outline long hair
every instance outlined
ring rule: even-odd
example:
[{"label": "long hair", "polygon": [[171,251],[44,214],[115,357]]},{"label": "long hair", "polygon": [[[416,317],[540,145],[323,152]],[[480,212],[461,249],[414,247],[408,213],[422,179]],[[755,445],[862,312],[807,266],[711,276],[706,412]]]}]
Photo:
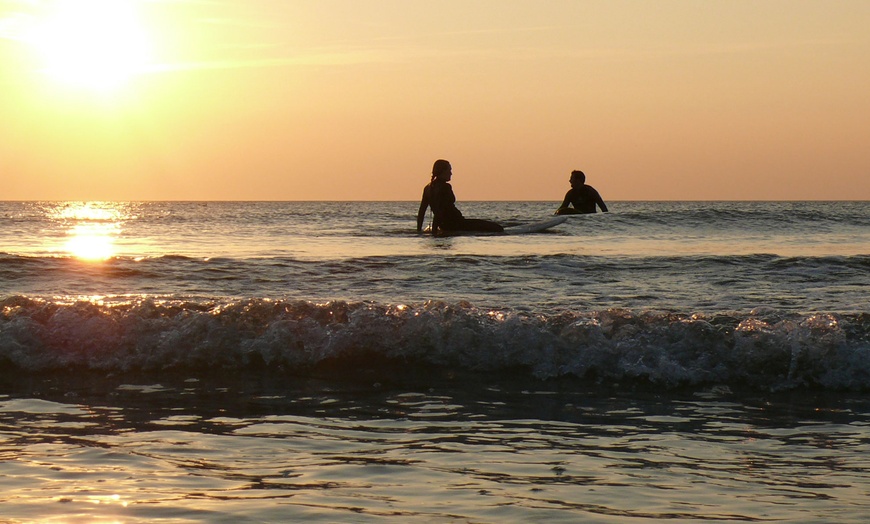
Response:
[{"label": "long hair", "polygon": [[431,181],[435,181],[440,174],[447,170],[452,168],[449,161],[443,159],[439,159],[434,162],[433,166],[432,171]]}]

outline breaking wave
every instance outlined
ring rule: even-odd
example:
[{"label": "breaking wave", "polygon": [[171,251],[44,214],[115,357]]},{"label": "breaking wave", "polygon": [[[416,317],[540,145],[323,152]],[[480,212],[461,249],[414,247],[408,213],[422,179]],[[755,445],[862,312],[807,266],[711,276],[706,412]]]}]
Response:
[{"label": "breaking wave", "polygon": [[429,301],[412,305],[335,301],[326,303],[261,299],[192,302],[143,299],[124,304],[104,304],[88,301],[68,303],[17,295],[0,300],[0,370],[33,373],[86,370],[114,373],[184,371],[258,373],[269,368],[301,376],[326,366],[347,371],[391,362],[418,369],[450,368],[463,371],[495,373],[520,371],[535,379],[572,378],[597,382],[638,381],[664,387],[709,384],[739,385],[774,390],[815,387],[836,390],[870,390],[870,315],[825,313],[803,314],[760,308],[747,313],[696,314],[622,309],[550,313],[479,308],[465,302]]}]

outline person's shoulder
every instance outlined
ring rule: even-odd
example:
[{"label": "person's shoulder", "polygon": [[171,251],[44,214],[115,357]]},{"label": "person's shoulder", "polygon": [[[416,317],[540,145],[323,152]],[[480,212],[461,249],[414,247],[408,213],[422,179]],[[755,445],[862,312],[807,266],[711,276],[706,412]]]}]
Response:
[{"label": "person's shoulder", "polygon": [[430,192],[434,194],[440,194],[446,191],[452,191],[451,187],[449,183],[438,181],[433,181],[430,185]]}]

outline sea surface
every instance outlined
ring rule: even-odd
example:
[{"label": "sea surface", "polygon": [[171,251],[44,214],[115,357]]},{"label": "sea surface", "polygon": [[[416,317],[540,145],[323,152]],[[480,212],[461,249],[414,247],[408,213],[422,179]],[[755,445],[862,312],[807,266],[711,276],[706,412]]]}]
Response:
[{"label": "sea surface", "polygon": [[[556,522],[865,522],[870,510],[870,202],[615,202],[608,213],[576,216],[546,232],[524,235],[434,237],[415,233],[416,202],[0,202],[0,523],[386,522],[455,523]],[[558,202],[459,202],[464,215],[514,225],[549,218]]]}]

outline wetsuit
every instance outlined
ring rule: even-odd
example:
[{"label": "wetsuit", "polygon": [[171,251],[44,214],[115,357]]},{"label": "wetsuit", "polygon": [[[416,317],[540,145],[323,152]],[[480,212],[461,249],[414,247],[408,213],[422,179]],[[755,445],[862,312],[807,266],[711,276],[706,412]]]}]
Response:
[{"label": "wetsuit", "polygon": [[[432,232],[468,231],[503,232],[503,227],[495,222],[479,219],[466,219],[455,205],[456,199],[450,184],[439,180],[435,180],[427,186],[428,192],[428,204],[432,209],[434,216],[432,226]],[[418,214],[418,226],[422,224],[419,212]],[[424,202],[427,196],[427,190],[424,188]],[[425,209],[421,201],[421,210],[425,215]]]},{"label": "wetsuit", "polygon": [[[579,188],[573,188],[568,191],[563,202],[555,214],[575,214],[596,213],[596,204],[604,212],[609,211],[598,192],[592,186],[584,185]],[[573,209],[568,206],[573,205]]]},{"label": "wetsuit", "polygon": [[421,200],[420,207],[418,211],[417,218],[417,231],[420,232],[422,231],[426,213],[428,208],[430,207],[430,190],[431,184],[427,184],[424,188]]}]

